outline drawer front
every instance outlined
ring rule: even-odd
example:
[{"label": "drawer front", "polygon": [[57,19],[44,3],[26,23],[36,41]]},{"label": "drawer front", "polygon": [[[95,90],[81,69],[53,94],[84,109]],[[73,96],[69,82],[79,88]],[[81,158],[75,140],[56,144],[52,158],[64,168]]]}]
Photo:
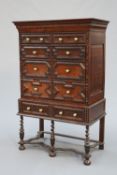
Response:
[{"label": "drawer front", "polygon": [[50,49],[49,51],[48,47],[42,47],[36,46],[38,47],[34,46],[23,46],[21,50],[21,53],[24,58],[48,58],[49,57]]},{"label": "drawer front", "polygon": [[28,98],[28,97],[31,98],[51,98],[51,83],[49,81],[39,80],[41,81],[26,80],[22,80],[22,96]]},{"label": "drawer front", "polygon": [[58,82],[54,82],[54,99],[62,100],[66,101],[67,99],[67,101],[80,102],[85,102],[86,96],[85,87],[81,85],[75,84],[76,83],[72,84],[70,82],[70,84]]},{"label": "drawer front", "polygon": [[25,61],[22,65],[22,71],[24,76],[37,77],[47,77],[50,73],[51,66],[50,65],[48,62],[40,61]]},{"label": "drawer front", "polygon": [[20,106],[19,104],[20,107],[19,112],[21,113],[25,113],[31,115],[31,114],[34,115],[44,116],[48,116],[49,112],[49,110],[48,105],[38,104],[27,102],[20,102]]},{"label": "drawer front", "polygon": [[75,59],[85,59],[85,46],[81,46],[77,47],[55,47],[53,50],[54,57],[58,59],[72,59],[70,60]]},{"label": "drawer front", "polygon": [[85,122],[85,110],[81,109],[74,109],[66,108],[55,106],[54,109],[54,117],[61,120],[64,119],[62,120],[67,120],[81,122]]},{"label": "drawer front", "polygon": [[55,34],[53,37],[53,42],[59,44],[59,43],[62,44],[60,43],[67,44],[75,44],[82,43],[86,43],[86,34]]},{"label": "drawer front", "polygon": [[54,65],[54,72],[55,78],[61,78],[70,79],[74,79],[82,81],[86,80],[85,79],[85,64],[83,63],[77,63],[73,64],[75,63],[58,62]]},{"label": "drawer front", "polygon": [[50,35],[36,34],[22,34],[20,40],[21,38],[21,43],[28,44],[36,43],[34,44],[38,43],[42,43],[40,44],[47,43],[51,43],[51,39]]}]

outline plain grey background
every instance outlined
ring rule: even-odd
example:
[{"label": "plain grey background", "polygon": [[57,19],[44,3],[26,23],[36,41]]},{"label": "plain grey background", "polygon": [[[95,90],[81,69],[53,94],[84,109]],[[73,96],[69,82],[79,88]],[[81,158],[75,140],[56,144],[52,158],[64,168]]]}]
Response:
[{"label": "plain grey background", "polygon": [[[92,175],[100,173],[100,174],[115,175],[117,170],[117,121],[116,110],[117,106],[116,102],[117,92],[116,94],[117,84],[117,34],[117,0],[0,0],[0,174],[7,175],[7,174],[18,175],[35,175],[39,174],[48,175],[52,174],[55,175],[88,174]],[[22,152],[18,151],[18,146],[19,118],[16,114],[18,110],[17,100],[20,96],[19,89],[19,68],[18,33],[15,27],[12,23],[12,21],[23,20],[59,19],[72,18],[87,18],[92,17],[109,20],[110,22],[107,29],[106,52],[106,90],[105,94],[107,101],[107,109],[105,147],[104,151],[95,150],[92,154],[92,165],[88,167],[83,165],[81,156],[71,152],[57,152],[57,156],[53,159],[49,157],[47,152],[42,148],[28,146],[26,150]],[[56,131],[58,132],[74,135],[83,135],[85,128],[80,126],[61,123],[56,123]],[[34,136],[38,129],[38,120],[26,118],[25,121],[26,137]],[[70,140],[56,137],[56,147],[68,147],[78,149],[78,141]],[[94,138],[98,138],[98,123],[91,127],[91,136]],[[47,121],[45,125],[46,130],[50,130],[50,122]],[[48,138],[47,141],[49,143]]]}]

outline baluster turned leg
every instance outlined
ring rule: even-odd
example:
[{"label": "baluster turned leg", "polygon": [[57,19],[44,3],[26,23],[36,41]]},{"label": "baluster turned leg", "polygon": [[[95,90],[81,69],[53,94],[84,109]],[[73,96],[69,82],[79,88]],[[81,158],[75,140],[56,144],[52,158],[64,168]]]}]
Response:
[{"label": "baluster turned leg", "polygon": [[85,148],[85,157],[84,164],[86,165],[90,165],[91,164],[90,157],[91,157],[90,152],[90,146],[89,133],[89,126],[86,126],[86,133],[85,146],[84,144]]},{"label": "baluster turned leg", "polygon": [[55,140],[54,127],[54,121],[52,119],[51,124],[51,136],[50,140],[51,146],[50,147],[50,151],[49,155],[52,157],[55,157],[56,155],[55,150],[55,146],[54,148],[55,144]]},{"label": "baluster turned leg", "polygon": [[24,150],[25,148],[24,143],[24,139],[23,141],[24,137],[24,129],[23,116],[20,116],[20,134],[19,132],[20,138],[20,143],[19,141],[20,147],[19,145],[19,150]]},{"label": "baluster turned leg", "polygon": [[100,119],[99,128],[99,143],[100,141],[99,145],[99,149],[102,149],[103,151],[104,147],[104,136],[105,122],[105,115],[104,117]]}]

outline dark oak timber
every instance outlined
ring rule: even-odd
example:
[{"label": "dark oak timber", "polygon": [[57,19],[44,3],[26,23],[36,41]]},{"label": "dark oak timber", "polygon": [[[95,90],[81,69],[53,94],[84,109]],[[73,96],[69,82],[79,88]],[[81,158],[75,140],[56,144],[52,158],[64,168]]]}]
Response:
[{"label": "dark oak timber", "polygon": [[[86,127],[86,138],[78,138],[85,141],[84,165],[90,165],[90,149],[94,146],[90,145],[91,139],[89,137],[89,130],[91,125],[98,121],[99,121],[99,139],[95,142],[95,146],[99,145],[99,149],[104,149],[104,134],[105,112],[105,99],[104,95],[105,79],[105,48],[106,30],[108,22],[109,21],[91,18],[87,19],[80,19],[33,21],[24,21],[14,22],[19,32],[20,58],[20,82],[21,96],[18,101],[19,105],[19,110],[18,114],[21,116],[20,123],[20,150],[25,149],[24,144],[27,144],[36,139],[44,138],[45,134],[50,134],[50,151],[49,155],[54,157],[56,155],[55,150],[55,135],[68,137],[69,138],[77,138],[72,136],[67,136],[63,134],[58,134],[54,132],[54,122],[57,121],[74,124],[83,125]],[[38,135],[34,138],[24,141],[23,117],[25,116],[39,119],[39,128]],[[44,129],[44,120],[51,120],[51,132],[46,132]]]}]

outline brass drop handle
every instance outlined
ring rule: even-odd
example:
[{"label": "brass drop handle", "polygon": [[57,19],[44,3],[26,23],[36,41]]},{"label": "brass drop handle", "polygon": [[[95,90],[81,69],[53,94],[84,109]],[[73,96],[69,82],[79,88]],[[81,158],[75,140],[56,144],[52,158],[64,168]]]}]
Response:
[{"label": "brass drop handle", "polygon": [[77,113],[73,113],[73,117],[76,117],[78,114]]},{"label": "brass drop handle", "polygon": [[63,115],[63,111],[59,111],[59,115]]},{"label": "brass drop handle", "polygon": [[43,109],[41,108],[39,108],[39,112],[43,112]]},{"label": "brass drop handle", "polygon": [[66,94],[70,94],[70,90],[66,90]]},{"label": "brass drop handle", "polygon": [[35,50],[32,51],[33,55],[34,55],[38,52]]},{"label": "brass drop handle", "polygon": [[66,51],[66,55],[70,55],[70,51]]},{"label": "brass drop handle", "polygon": [[28,37],[25,39],[28,43],[30,40],[30,38]]},{"label": "brass drop handle", "polygon": [[68,73],[70,72],[70,69],[65,69],[65,72]]},{"label": "brass drop handle", "polygon": [[78,41],[79,38],[78,37],[74,37],[74,41]]},{"label": "brass drop handle", "polygon": [[36,67],[34,67],[33,70],[36,71],[39,69]]},{"label": "brass drop handle", "polygon": [[26,109],[28,110],[26,111],[31,111],[29,110],[31,109],[29,105]]},{"label": "brass drop handle", "polygon": [[59,36],[58,40],[61,41],[64,39],[60,37]]},{"label": "brass drop handle", "polygon": [[36,91],[39,89],[36,87],[33,88],[35,92]]},{"label": "brass drop handle", "polygon": [[42,37],[38,40],[43,41],[45,39]]}]

